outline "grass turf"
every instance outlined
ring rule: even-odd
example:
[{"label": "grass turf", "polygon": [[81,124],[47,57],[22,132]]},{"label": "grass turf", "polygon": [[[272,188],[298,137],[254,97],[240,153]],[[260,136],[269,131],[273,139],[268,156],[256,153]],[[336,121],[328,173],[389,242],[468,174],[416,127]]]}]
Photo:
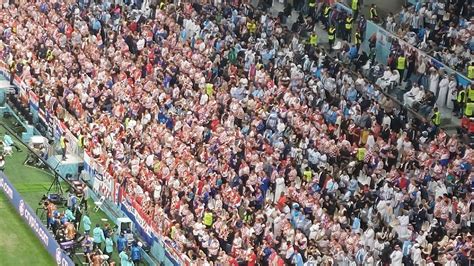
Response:
[{"label": "grass turf", "polygon": [[[35,210],[40,207],[38,204],[41,198],[48,190],[53,180],[53,175],[48,171],[29,166],[23,164],[29,153],[28,149],[14,136],[12,136],[16,144],[18,144],[23,151],[18,152],[13,148],[14,151],[12,156],[6,156],[6,161],[5,174],[27,203]],[[49,264],[29,263],[3,264],[4,256],[1,241],[8,241],[7,234],[11,231],[1,231],[4,223],[10,223],[8,219],[3,222],[3,215],[0,215],[0,244],[0,265],[51,265]],[[14,257],[25,257],[25,259],[32,259],[34,262],[37,254],[26,252],[29,249],[24,249],[21,244],[10,247],[14,250],[9,253],[14,255]],[[100,220],[108,217],[101,211],[93,212],[94,205],[92,200],[89,200],[89,216],[93,225],[98,224],[105,224]],[[14,130],[13,119],[0,118],[0,123],[4,124]],[[49,256],[46,250],[42,246],[38,239],[36,242],[38,245],[37,250],[45,256]],[[33,232],[26,227],[24,234],[29,234],[29,238],[36,238]],[[119,259],[116,250],[113,251],[112,259],[118,263]],[[2,139],[5,132],[4,128],[0,126],[0,136]],[[36,215],[41,216],[42,211],[38,210]],[[14,216],[15,214],[5,213],[5,216]],[[24,237],[19,237],[17,241],[21,241]],[[5,204],[12,208],[8,201]],[[75,262],[79,262],[77,258],[73,258]],[[66,186],[62,186],[64,191],[66,191]],[[83,233],[83,229],[80,227],[80,233]],[[31,242],[28,237],[25,241]],[[21,219],[18,214],[16,218]],[[20,131],[16,133],[20,136]],[[13,228],[9,224],[8,228]]]},{"label": "grass turf", "polygon": [[2,192],[0,194],[0,265],[10,266],[23,265],[40,265],[42,266],[55,265],[53,259],[47,252],[25,222],[21,218]]}]

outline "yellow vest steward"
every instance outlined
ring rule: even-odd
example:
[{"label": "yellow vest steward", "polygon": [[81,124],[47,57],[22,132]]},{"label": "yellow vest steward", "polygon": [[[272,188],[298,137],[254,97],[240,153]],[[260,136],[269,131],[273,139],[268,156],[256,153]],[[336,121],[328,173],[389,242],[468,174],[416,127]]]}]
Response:
[{"label": "yellow vest steward", "polygon": [[460,90],[462,91],[459,91],[457,95],[456,100],[458,103],[462,103],[465,102],[465,90]]},{"label": "yellow vest steward", "polygon": [[352,0],[352,10],[358,10],[358,0]]},{"label": "yellow vest steward", "polygon": [[472,117],[473,115],[474,107],[474,103],[472,102],[468,103],[467,102],[464,114],[468,117]]},{"label": "yellow vest steward", "polygon": [[78,137],[78,141],[77,142],[79,147],[81,148],[83,147],[84,137],[81,133]]},{"label": "yellow vest steward", "polygon": [[361,44],[361,37],[359,32],[356,32],[355,37],[355,42],[356,46],[357,44]]},{"label": "yellow vest steward", "polygon": [[353,19],[352,18],[348,18],[347,17],[345,26],[346,30],[351,30],[352,28],[352,23]]},{"label": "yellow vest steward", "polygon": [[474,66],[468,66],[468,78],[472,80],[473,78],[474,80]]},{"label": "yellow vest steward", "polygon": [[329,15],[331,8],[329,7],[325,7],[324,10],[324,14],[323,12],[324,17],[328,18],[329,16]]},{"label": "yellow vest steward", "polygon": [[435,113],[433,118],[432,121],[434,125],[439,126],[441,123],[441,116],[439,111]]},{"label": "yellow vest steward", "polygon": [[303,175],[304,175],[306,181],[308,182],[312,181],[312,171],[304,171]]},{"label": "yellow vest steward", "polygon": [[406,62],[406,58],[404,56],[400,56],[397,61],[397,69],[400,70],[404,70],[405,68]]},{"label": "yellow vest steward", "polygon": [[316,0],[309,0],[309,7],[315,7],[316,5]]},{"label": "yellow vest steward", "polygon": [[375,8],[371,8],[370,11],[370,15],[372,19],[375,17],[377,17],[377,13]]},{"label": "yellow vest steward", "polygon": [[256,24],[251,22],[249,22],[248,24],[247,22],[247,27],[249,32],[251,33],[255,33],[256,31]]},{"label": "yellow vest steward", "polygon": [[315,34],[311,34],[313,35],[310,35],[310,38],[309,43],[314,46],[316,46],[318,38],[319,37]]},{"label": "yellow vest steward", "polygon": [[358,161],[363,161],[365,159],[366,149],[364,148],[358,148],[357,152],[356,157]]},{"label": "yellow vest steward", "polygon": [[60,146],[63,150],[66,146],[65,141],[65,137],[62,136],[60,139]]},{"label": "yellow vest steward", "polygon": [[213,221],[213,217],[212,213],[208,212],[205,212],[204,215],[203,220],[203,224],[207,226],[212,226]]},{"label": "yellow vest steward", "polygon": [[468,90],[468,98],[470,101],[474,101],[474,89],[470,88]]},{"label": "yellow vest steward", "polygon": [[335,33],[336,29],[334,27],[330,27],[332,28],[329,28],[328,35],[328,39],[330,40],[334,40],[335,38]]}]

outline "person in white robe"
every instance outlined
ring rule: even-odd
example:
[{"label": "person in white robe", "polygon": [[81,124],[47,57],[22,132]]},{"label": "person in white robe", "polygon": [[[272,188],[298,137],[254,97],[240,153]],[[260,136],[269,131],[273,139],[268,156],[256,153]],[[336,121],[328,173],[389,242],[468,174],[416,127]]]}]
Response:
[{"label": "person in white robe", "polygon": [[376,84],[378,86],[383,89],[387,88],[390,84],[390,81],[392,77],[392,73],[389,67],[387,67],[384,72],[383,76],[377,79]]},{"label": "person in white robe", "polygon": [[404,105],[411,107],[412,106],[416,96],[417,96],[421,89],[420,88],[418,85],[419,84],[413,84],[412,88],[407,92],[403,95]]},{"label": "person in white robe", "polygon": [[396,244],[395,249],[390,255],[391,263],[390,265],[395,266],[401,266],[403,265],[402,261],[403,257],[403,254],[401,250],[399,245],[397,245]]},{"label": "person in white robe", "polygon": [[281,195],[285,190],[285,182],[283,177],[277,177],[275,181],[276,185],[275,189],[274,202],[277,202],[279,199]]},{"label": "person in white robe", "polygon": [[437,106],[439,107],[443,107],[447,104],[446,103],[449,87],[449,80],[447,75],[443,75],[443,77],[439,83],[439,92],[437,100]]},{"label": "person in white robe", "polygon": [[433,95],[437,95],[439,82],[439,75],[438,71],[434,68],[433,67],[429,69],[431,73],[429,77],[429,90],[435,94]]},{"label": "person in white robe", "polygon": [[414,265],[421,265],[422,261],[420,245],[417,243],[412,246],[410,251],[411,255],[411,258]]},{"label": "person in white robe", "polygon": [[449,78],[448,93],[447,97],[447,101],[446,105],[449,109],[453,109],[454,107],[454,103],[452,102],[456,100],[457,92],[457,87],[458,85],[455,76],[451,75]]}]

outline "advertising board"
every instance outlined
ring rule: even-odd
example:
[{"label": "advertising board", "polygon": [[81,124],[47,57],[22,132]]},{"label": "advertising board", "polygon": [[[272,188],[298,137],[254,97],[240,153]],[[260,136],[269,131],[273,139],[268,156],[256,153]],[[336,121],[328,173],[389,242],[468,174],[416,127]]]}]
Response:
[{"label": "advertising board", "polygon": [[3,192],[14,207],[17,212],[30,228],[48,252],[56,261],[57,265],[66,266],[74,266],[74,264],[67,254],[65,254],[63,250],[61,250],[60,246],[56,241],[54,237],[42,223],[33,210],[24,200],[5,175],[0,171],[0,190]]}]

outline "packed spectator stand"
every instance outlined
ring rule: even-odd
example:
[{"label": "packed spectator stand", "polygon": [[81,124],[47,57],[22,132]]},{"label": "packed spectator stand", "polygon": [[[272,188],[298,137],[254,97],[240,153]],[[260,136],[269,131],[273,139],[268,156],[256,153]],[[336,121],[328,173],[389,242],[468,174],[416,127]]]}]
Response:
[{"label": "packed spectator stand", "polygon": [[[246,3],[219,3],[219,9],[210,4],[167,4],[154,1],[138,4],[114,5],[107,1],[85,2],[38,1],[33,4],[14,6],[0,10],[2,36],[0,46],[1,55],[12,71],[40,96],[40,106],[62,119],[67,111],[76,118],[64,122],[71,131],[84,141],[84,148],[125,190],[126,196],[135,200],[157,225],[168,219],[172,223],[160,229],[176,243],[179,250],[198,265],[223,264],[232,265],[266,263],[273,265],[315,263],[319,265],[353,263],[363,265],[411,263],[415,265],[464,265],[472,259],[472,237],[470,233],[473,149],[462,142],[460,136],[448,135],[441,127],[436,113],[424,120],[410,120],[405,110],[398,108],[371,83],[330,57],[339,51],[328,52],[314,37],[315,20],[301,15],[299,26],[288,27],[275,18]],[[344,32],[345,23],[342,19],[336,35],[351,39]]]},{"label": "packed spectator stand", "polygon": [[418,0],[415,4],[406,6],[397,14],[390,13],[385,20],[383,24],[387,29],[406,41],[410,44],[418,48],[453,69],[463,74],[470,79],[474,79],[474,67],[471,67],[473,61],[472,24],[471,14],[469,1],[431,1],[427,2]]}]

